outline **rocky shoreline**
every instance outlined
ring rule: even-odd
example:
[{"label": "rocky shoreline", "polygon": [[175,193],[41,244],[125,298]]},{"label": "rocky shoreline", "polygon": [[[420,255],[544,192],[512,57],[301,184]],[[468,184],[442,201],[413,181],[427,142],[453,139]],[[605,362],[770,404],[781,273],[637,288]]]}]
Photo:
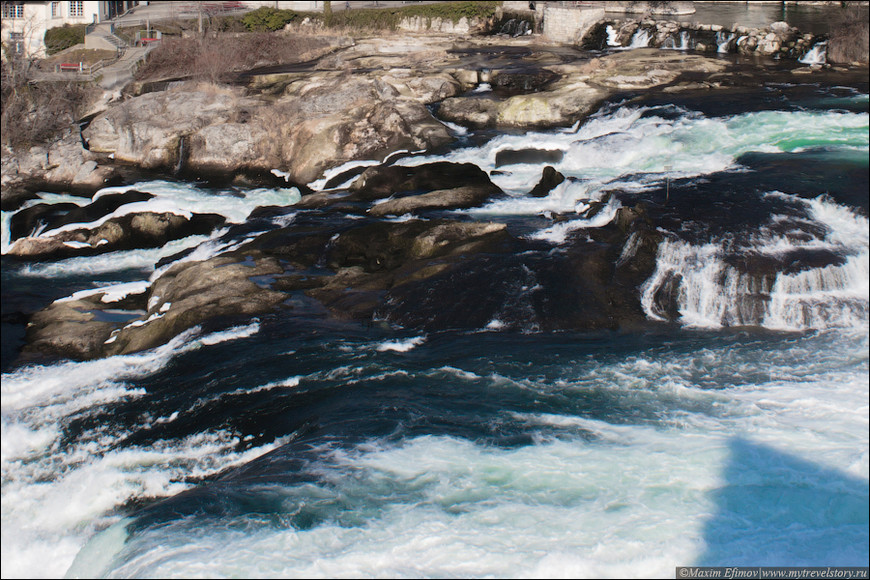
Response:
[{"label": "rocky shoreline", "polygon": [[[295,206],[259,208],[218,240],[237,240],[239,227],[261,232],[219,255],[199,262],[177,256],[145,283],[126,293],[94,292],[57,301],[30,317],[25,351],[30,356],[58,356],[85,359],[135,352],[163,344],[184,330],[218,319],[268,314],[290,308],[293,296],[305,295],[338,317],[390,323],[426,331],[484,327],[489,321],[525,318],[542,330],[624,329],[646,324],[637,289],[652,273],[661,237],[643,202],[619,207],[610,223],[590,231],[592,244],[552,255],[549,246],[514,234],[503,222],[469,220],[443,211],[480,206],[505,194],[476,165],[441,162],[408,167],[393,164],[403,151],[438,150],[455,139],[442,120],[470,127],[525,130],[572,126],[597,110],[602,102],[620,95],[628,99],[646,92],[726,94],[757,82],[757,74],[864,74],[867,69],[748,71],[727,60],[703,54],[645,48],[588,58],[527,40],[481,39],[462,41],[414,37],[412,52],[406,39],[367,39],[300,69],[243,77],[236,85],[218,86],[179,82],[149,93],[144,86],[130,87],[126,97],[107,104],[82,131],[49,146],[3,156],[3,210],[15,210],[37,187],[87,194],[125,180],[124,171],[144,171],[190,179],[208,176],[243,185],[297,187],[304,196]],[[8,259],[43,260],[154,246],[189,235],[213,233],[225,223],[221,216],[147,210],[149,191],[101,196],[85,207],[37,204],[13,215]],[[481,275],[545,289],[540,298],[504,309],[507,298],[496,287],[488,297],[466,292]],[[356,159],[379,163],[336,178],[351,185],[318,193],[306,185]],[[529,184],[529,194],[543,197],[566,178],[547,166],[538,184]],[[503,151],[500,163],[547,162],[548,150]],[[608,205],[608,199],[588,201],[571,216],[590,219]],[[674,296],[656,295],[660,312],[673,313]],[[547,217],[553,225],[570,218],[566,214]]]}]

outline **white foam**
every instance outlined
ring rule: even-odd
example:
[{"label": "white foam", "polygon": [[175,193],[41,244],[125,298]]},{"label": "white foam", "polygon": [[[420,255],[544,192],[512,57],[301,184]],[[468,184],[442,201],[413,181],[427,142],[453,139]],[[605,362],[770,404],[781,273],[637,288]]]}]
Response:
[{"label": "white foam", "polygon": [[99,294],[104,294],[101,298],[101,302],[106,303],[116,302],[121,300],[132,294],[143,294],[151,285],[146,281],[137,281],[135,282],[122,283],[74,292],[71,296],[56,300],[56,302],[72,301]]},{"label": "white foam", "polygon": [[453,134],[462,136],[468,134],[468,128],[451,122],[441,120],[441,123],[445,125]]},{"label": "white foam", "polygon": [[426,338],[425,336],[418,336],[406,340],[386,341],[381,343],[376,346],[376,350],[380,352],[385,352],[389,351],[398,352],[407,352],[425,342]]},{"label": "white foam", "polygon": [[817,43],[799,59],[799,62],[808,65],[817,65],[826,63],[826,59],[827,41]]},{"label": "white foam", "polygon": [[747,250],[772,255],[795,249],[822,248],[845,257],[844,264],[809,269],[794,273],[778,273],[771,283],[752,274],[743,273],[724,262],[726,240],[695,246],[678,240],[666,239],[659,246],[656,270],[641,288],[641,299],[644,310],[650,318],[664,320],[664,313],[659,312],[654,299],[657,292],[679,275],[678,304],[681,322],[688,326],[711,328],[739,325],[758,325],[777,330],[797,330],[859,327],[867,323],[870,301],[870,228],[867,219],[822,197],[808,200],[773,192],[807,206],[813,219],[824,225],[829,233],[822,239],[807,243],[768,234],[751,239]]},{"label": "white foam", "polygon": [[[313,190],[318,191],[322,191],[329,180],[338,175],[353,168],[362,167],[367,167],[381,164],[381,162],[376,160],[355,160],[353,161],[349,161],[337,167],[328,170],[324,172],[321,178],[310,183],[307,185]],[[355,175],[352,179],[356,179]]]},{"label": "white foam", "polygon": [[29,277],[52,278],[74,275],[86,274],[96,275],[134,269],[152,273],[157,262],[166,257],[171,256],[189,248],[197,246],[210,239],[209,236],[191,236],[186,238],[171,241],[160,248],[133,250],[114,252],[88,257],[69,258],[55,262],[26,264],[18,270],[18,274]]},{"label": "white foam", "polygon": [[249,324],[240,326],[233,327],[224,331],[215,332],[200,339],[199,342],[205,345],[211,345],[242,338],[246,338],[255,334],[260,330],[259,320],[255,320]]},{"label": "white foam", "polygon": [[[545,132],[528,132],[521,135],[501,135],[480,146],[456,149],[443,156],[414,156],[401,159],[395,164],[409,166],[445,160],[456,163],[473,163],[489,174],[496,170],[496,155],[503,150],[537,149],[563,152],[562,162],[510,165],[510,172],[492,175],[491,180],[509,195],[507,199],[498,199],[482,207],[466,211],[480,215],[536,215],[546,211],[570,212],[579,201],[601,199],[603,192],[617,190],[641,191],[654,187],[662,187],[667,180],[685,179],[727,170],[739,170],[736,159],[749,152],[791,152],[813,147],[844,150],[867,150],[868,116],[860,113],[806,111],[789,112],[763,111],[713,119],[685,111],[676,119],[656,116],[654,108],[623,106],[592,115],[575,133],[561,129]],[[568,179],[542,199],[526,196],[540,179],[543,165],[551,165]]]},{"label": "white foam", "polygon": [[[161,208],[165,206],[175,206],[173,213],[216,213],[222,215],[231,223],[242,223],[255,207],[273,205],[286,206],[293,205],[302,198],[297,188],[256,188],[248,190],[222,189],[204,190],[191,183],[156,180],[137,183],[129,186],[106,188],[97,192],[94,198],[111,193],[120,193],[133,189],[150,193],[156,197],[144,202],[144,207]],[[121,206],[120,210],[128,206]]]},{"label": "white foam", "polygon": [[[238,451],[239,438],[231,432],[205,432],[170,441],[158,440],[144,447],[116,445],[128,434],[116,426],[87,432],[61,450],[62,422],[67,417],[97,412],[106,404],[145,395],[145,390],[128,386],[125,382],[143,378],[161,369],[170,359],[198,346],[230,339],[229,333],[216,333],[194,341],[199,329],[192,329],[175,338],[168,344],[146,352],[91,361],[27,367],[2,376],[3,577],[61,577],[90,536],[119,520],[113,511],[129,500],[171,496],[191,486],[186,481],[211,475],[232,466],[244,464],[286,442],[283,438],[259,447]],[[245,335],[236,329],[235,336]]]}]

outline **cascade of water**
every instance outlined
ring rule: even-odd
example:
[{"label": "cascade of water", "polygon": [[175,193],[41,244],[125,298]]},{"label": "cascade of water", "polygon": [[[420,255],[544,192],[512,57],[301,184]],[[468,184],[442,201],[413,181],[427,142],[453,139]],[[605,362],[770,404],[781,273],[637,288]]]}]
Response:
[{"label": "cascade of water", "polygon": [[[774,329],[799,330],[857,326],[866,320],[868,311],[867,288],[870,273],[866,248],[848,257],[843,264],[808,269],[794,273],[761,273],[743,272],[727,263],[723,247],[718,242],[697,246],[679,240],[665,240],[659,247],[656,270],[641,288],[641,304],[648,317],[657,320],[666,320],[678,314],[680,322],[687,326],[717,328],[725,326],[756,325]],[[776,240],[768,240],[767,245],[776,244]]]},{"label": "cascade of water", "polygon": [[618,34],[611,24],[606,27],[607,39],[607,45],[613,47],[620,47],[621,45],[618,39]]},{"label": "cascade of water", "polygon": [[502,27],[499,33],[505,35],[516,37],[529,34],[531,33],[531,27],[528,21],[520,19],[509,19]]},{"label": "cascade of water", "polygon": [[811,65],[820,64],[826,64],[826,53],[827,41],[823,41],[815,44],[806,54],[799,59],[800,63]]},{"label": "cascade of water", "polygon": [[641,28],[639,28],[632,37],[631,43],[627,48],[643,48],[648,47],[652,37],[649,30]]},{"label": "cascade of water", "polygon": [[731,42],[735,37],[735,33],[726,33],[722,31],[718,31],[716,37],[717,48],[718,53],[725,53],[729,52],[729,47]]},{"label": "cascade of water", "polygon": [[674,36],[675,35],[669,35],[662,46],[663,49],[680,50],[689,50],[690,46],[689,47],[690,36],[688,31],[680,31],[679,40],[679,46]]}]

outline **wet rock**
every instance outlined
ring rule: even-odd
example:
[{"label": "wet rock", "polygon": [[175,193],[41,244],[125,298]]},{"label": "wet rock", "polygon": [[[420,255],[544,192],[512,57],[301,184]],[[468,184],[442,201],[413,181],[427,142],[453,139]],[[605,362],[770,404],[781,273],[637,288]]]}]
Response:
[{"label": "wet rock", "polygon": [[528,194],[532,197],[546,197],[550,191],[565,180],[565,177],[553,167],[548,165],[543,169],[541,179],[538,183]]},{"label": "wet rock", "polygon": [[411,193],[453,189],[467,187],[490,190],[490,195],[500,191],[490,180],[488,175],[476,165],[469,163],[458,164],[449,162],[439,162],[415,166],[376,166],[366,169],[350,188],[354,195],[354,199],[369,201],[386,197],[396,193],[407,192]]},{"label": "wet rock", "polygon": [[38,204],[15,213],[10,220],[10,232],[13,240],[32,234],[39,229],[50,230],[69,224],[76,223],[87,224],[113,212],[123,205],[130,203],[145,201],[152,198],[153,194],[132,190],[123,193],[103,195],[93,202],[81,207],[74,203],[51,204]]},{"label": "wet rock", "polygon": [[251,279],[261,276],[268,276],[282,273],[283,269],[273,257],[248,257],[243,262],[240,256],[219,256],[202,262],[182,262],[171,267],[154,282],[148,292],[148,310],[142,317],[111,334],[111,341],[105,344],[104,353],[108,355],[136,352],[164,344],[185,330],[219,317],[247,317],[275,310],[288,297],[285,293],[262,287]]},{"label": "wet rock", "polygon": [[542,149],[529,148],[518,150],[501,150],[496,153],[495,162],[496,167],[515,164],[530,164],[557,163],[561,161],[564,155],[563,151],[559,150],[550,150]]},{"label": "wet rock", "polygon": [[424,194],[402,197],[377,204],[370,209],[370,214],[377,217],[389,215],[401,215],[436,209],[464,209],[482,205],[492,197],[502,191],[494,185],[485,185],[483,186],[469,186],[443,190],[437,190]]},{"label": "wet rock", "polygon": [[36,260],[59,259],[77,256],[95,255],[120,250],[159,247],[171,240],[178,239],[192,235],[204,235],[225,222],[225,217],[215,214],[193,214],[190,218],[172,213],[141,212],[109,219],[94,228],[78,228],[61,231],[52,236],[28,237],[18,239],[9,249],[8,255],[21,259]]},{"label": "wet rock", "polygon": [[497,99],[474,97],[455,97],[446,99],[442,102],[438,110],[439,117],[445,120],[475,127],[487,127],[496,125],[500,103]]}]

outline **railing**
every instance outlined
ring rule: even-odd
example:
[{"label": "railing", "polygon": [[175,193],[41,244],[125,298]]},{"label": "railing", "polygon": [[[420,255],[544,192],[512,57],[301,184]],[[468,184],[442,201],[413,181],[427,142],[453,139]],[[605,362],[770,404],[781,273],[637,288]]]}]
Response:
[{"label": "railing", "polygon": [[105,58],[93,64],[88,65],[83,62],[73,63],[58,63],[54,65],[54,72],[59,73],[63,72],[65,73],[69,72],[78,73],[85,75],[92,75],[96,72],[105,67],[108,62]]}]

